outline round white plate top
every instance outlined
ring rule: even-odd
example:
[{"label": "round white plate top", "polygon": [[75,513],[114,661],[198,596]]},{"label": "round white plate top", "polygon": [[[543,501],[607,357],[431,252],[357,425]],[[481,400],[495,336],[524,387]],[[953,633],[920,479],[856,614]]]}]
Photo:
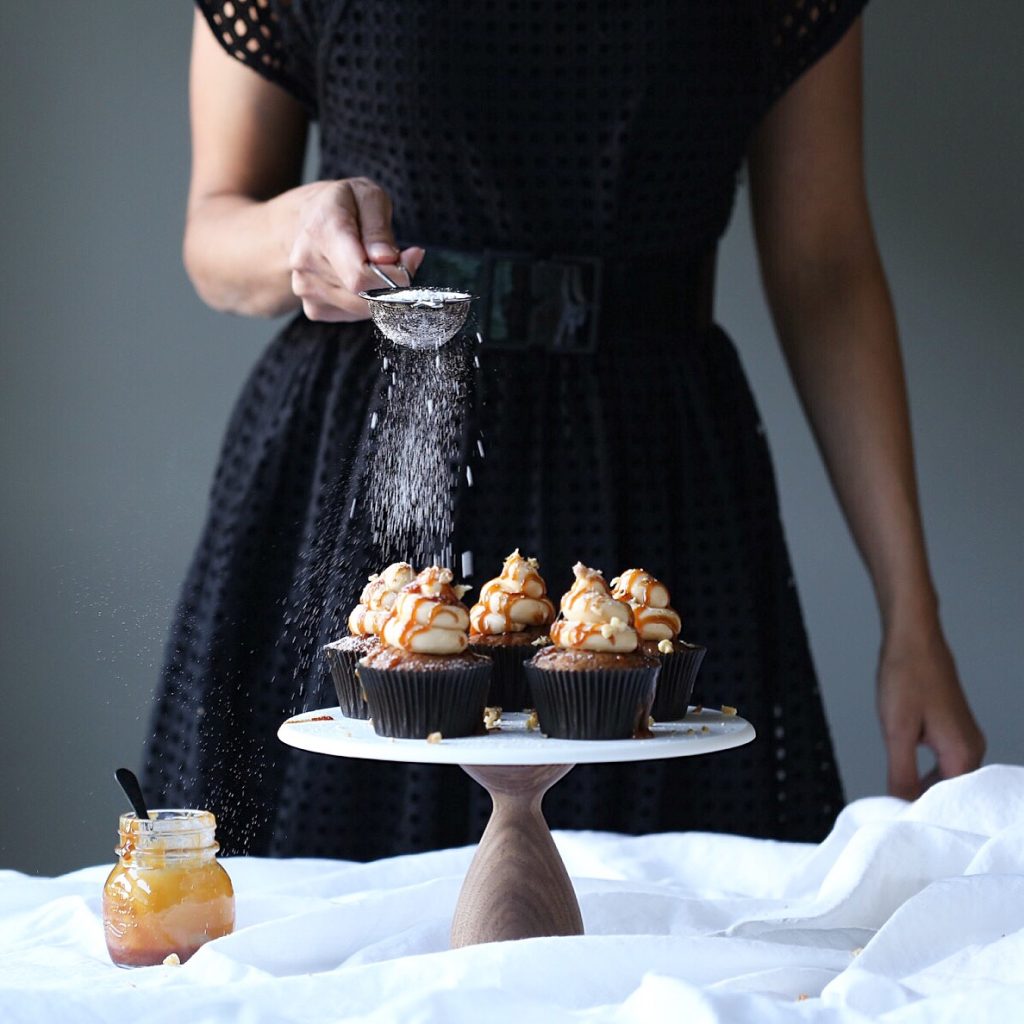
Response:
[{"label": "round white plate top", "polygon": [[476,737],[444,738],[432,743],[425,739],[395,739],[376,735],[370,722],[344,718],[338,707],[304,713],[284,722],[277,735],[286,744],[309,751],[338,756],[400,762],[477,765],[533,765],[625,762],[699,755],[737,747],[754,740],[755,730],[744,718],[716,711],[691,709],[684,720],[654,724],[651,739],[573,740],[548,737],[527,727],[526,713],[503,713],[498,729]]}]

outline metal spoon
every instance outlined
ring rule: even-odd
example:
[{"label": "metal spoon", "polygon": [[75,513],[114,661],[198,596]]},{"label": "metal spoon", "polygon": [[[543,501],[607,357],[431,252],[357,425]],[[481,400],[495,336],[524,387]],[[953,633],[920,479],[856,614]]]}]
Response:
[{"label": "metal spoon", "polygon": [[115,778],[127,796],[139,820],[150,820],[150,815],[145,802],[139,781],[133,772],[127,768],[120,768],[115,771]]}]

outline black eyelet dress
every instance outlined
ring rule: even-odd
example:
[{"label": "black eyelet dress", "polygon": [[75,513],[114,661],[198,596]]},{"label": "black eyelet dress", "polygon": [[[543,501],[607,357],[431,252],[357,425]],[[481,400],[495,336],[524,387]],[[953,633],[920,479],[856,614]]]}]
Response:
[{"label": "black eyelet dress", "polygon": [[[621,267],[636,266],[635,287],[644,289],[644,267],[695,268],[726,229],[746,146],[763,113],[794,79],[837,42],[860,12],[864,0],[621,0],[615,3],[550,0],[291,0],[201,0],[201,10],[227,51],[298,98],[319,125],[322,178],[369,176],[391,194],[398,239],[426,247],[599,257],[619,268],[603,296],[615,325],[588,354],[478,348],[463,446],[473,478],[455,492],[454,570],[471,551],[475,586],[495,574],[513,547],[538,556],[554,600],[568,588],[577,559],[613,575],[639,565],[667,583],[689,639],[709,647],[699,683],[704,703],[735,705],[759,730],[756,743],[713,757],[577,768],[548,794],[544,809],[551,826],[625,831],[714,830],[794,840],[820,840],[842,805],[842,794],[779,519],[773,474],[764,432],[735,350],[718,326],[695,326],[661,281],[634,297]],[[386,376],[369,324],[316,324],[299,315],[288,323],[259,359],[233,411],[211,493],[208,519],[185,584],[167,650],[146,758],[146,786],[158,805],[210,807],[226,852],[366,859],[476,841],[487,819],[489,800],[459,769],[330,758],[285,748],[275,737],[280,722],[299,711],[336,703],[318,648],[339,635],[367,574],[407,552],[378,550],[367,533],[364,463],[386,401]]]}]

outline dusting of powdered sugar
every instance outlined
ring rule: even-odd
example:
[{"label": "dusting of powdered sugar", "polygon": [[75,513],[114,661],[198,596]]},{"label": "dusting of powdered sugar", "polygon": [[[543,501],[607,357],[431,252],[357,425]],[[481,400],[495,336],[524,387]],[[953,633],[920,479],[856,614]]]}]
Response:
[{"label": "dusting of powdered sugar", "polygon": [[454,493],[463,473],[463,440],[472,358],[465,345],[453,343],[430,353],[389,345],[386,358],[391,374],[384,404],[373,433],[373,448],[367,467],[366,506],[375,545],[386,561],[394,557],[420,564],[450,564]]},{"label": "dusting of powdered sugar", "polygon": [[465,302],[471,298],[470,293],[454,291],[424,288],[407,288],[388,293],[387,292],[374,295],[375,301],[422,306],[428,308],[439,308],[447,303],[456,302]]}]

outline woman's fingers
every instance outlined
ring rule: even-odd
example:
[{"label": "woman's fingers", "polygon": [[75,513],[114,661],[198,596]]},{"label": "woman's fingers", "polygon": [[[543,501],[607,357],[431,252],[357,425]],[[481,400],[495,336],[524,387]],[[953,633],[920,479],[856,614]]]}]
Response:
[{"label": "woman's fingers", "polygon": [[[302,301],[304,314],[311,319],[331,322],[361,320],[368,317],[367,304],[355,293],[373,284],[365,267],[366,255],[361,236],[360,203],[355,195],[357,191],[369,196],[368,183],[354,187],[350,181],[318,183],[301,213],[295,240],[289,257],[292,291]],[[375,195],[366,203],[381,206],[380,197]]]},{"label": "woman's fingers", "polygon": [[[324,261],[325,269],[318,274],[309,274],[293,271],[292,280],[292,290],[303,302],[304,314],[310,319],[333,322],[365,320],[369,318],[369,307],[365,300],[359,297],[358,292],[384,287],[383,283],[365,264],[361,265],[361,278],[354,282],[359,287],[353,291],[334,277],[329,265]],[[425,256],[425,249],[413,245],[398,253],[398,263],[386,266],[386,273],[400,286],[411,283]],[[408,277],[398,268],[399,264],[408,272]]]},{"label": "woman's fingers", "polygon": [[886,736],[888,759],[888,768],[887,789],[891,795],[907,800],[914,800],[920,795],[922,787],[916,759],[917,737],[913,732],[905,731]]},{"label": "woman's fingers", "polygon": [[411,279],[415,276],[425,256],[425,250],[419,246],[414,246],[404,249],[400,254],[400,262],[407,270]]},{"label": "woman's fingers", "polygon": [[321,234],[317,241],[336,281],[353,294],[365,286],[364,277],[367,255],[362,242],[361,231],[360,209],[351,185],[347,182],[340,182],[335,198],[336,205],[323,220]]},{"label": "woman's fingers", "polygon": [[356,207],[361,242],[367,258],[375,263],[394,264],[399,260],[400,253],[396,246],[392,231],[392,205],[388,194],[374,182],[365,178],[354,178],[348,182]]},{"label": "woman's fingers", "polygon": [[305,315],[310,319],[333,322],[363,320],[369,317],[368,305],[357,293],[382,286],[382,280],[367,266],[370,260],[383,268],[398,285],[406,284],[405,275],[397,268],[400,263],[412,278],[423,260],[424,250],[416,246],[399,251],[395,245],[391,225],[391,202],[386,192],[369,179],[357,178],[321,184],[312,195],[303,212],[290,258],[292,291],[302,300]]},{"label": "woman's fingers", "polygon": [[349,322],[367,319],[368,315],[367,303],[340,283],[332,280],[327,276],[297,271],[292,271],[291,285],[293,293],[302,300],[304,314],[311,320],[334,322]]},{"label": "woman's fingers", "polygon": [[357,318],[333,297],[329,297],[326,293],[328,287],[316,274],[293,270],[291,277],[291,287],[293,292],[302,302],[303,313],[310,320],[333,322],[355,319]]},{"label": "woman's fingers", "polygon": [[984,737],[974,719],[959,680],[954,661],[937,623],[918,636],[887,638],[879,664],[878,690],[879,712],[889,760],[888,786],[891,794],[913,800],[935,779],[929,773],[923,780],[917,766],[917,751],[920,744],[930,748],[936,757],[938,776],[949,778],[974,770],[981,764],[985,747]]}]

